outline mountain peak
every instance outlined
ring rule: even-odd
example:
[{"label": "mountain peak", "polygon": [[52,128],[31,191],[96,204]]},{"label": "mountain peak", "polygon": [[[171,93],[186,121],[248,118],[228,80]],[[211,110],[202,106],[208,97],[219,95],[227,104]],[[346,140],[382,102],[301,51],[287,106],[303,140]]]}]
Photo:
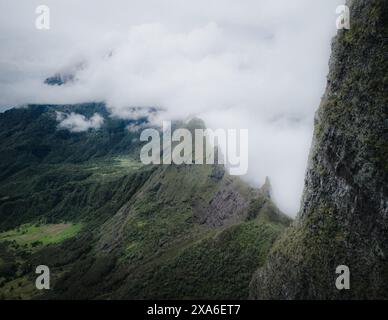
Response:
[{"label": "mountain peak", "polygon": [[272,188],[270,180],[268,176],[267,176],[265,180],[265,182],[260,189],[260,192],[266,197],[270,199],[271,198]]}]

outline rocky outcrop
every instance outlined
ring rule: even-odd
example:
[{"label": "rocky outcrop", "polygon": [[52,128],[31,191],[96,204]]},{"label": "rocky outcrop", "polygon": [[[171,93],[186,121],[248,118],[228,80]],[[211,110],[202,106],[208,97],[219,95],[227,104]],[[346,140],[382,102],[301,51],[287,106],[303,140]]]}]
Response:
[{"label": "rocky outcrop", "polygon": [[[251,298],[259,299],[388,299],[388,76],[388,2],[384,0],[354,0],[347,3],[350,8],[351,30],[340,30],[333,43],[327,87],[315,120],[315,130],[300,212],[296,222],[274,246],[265,266],[256,273],[250,285]],[[347,265],[350,270],[350,290],[338,290],[334,284],[338,276],[335,272],[338,265]]]}]

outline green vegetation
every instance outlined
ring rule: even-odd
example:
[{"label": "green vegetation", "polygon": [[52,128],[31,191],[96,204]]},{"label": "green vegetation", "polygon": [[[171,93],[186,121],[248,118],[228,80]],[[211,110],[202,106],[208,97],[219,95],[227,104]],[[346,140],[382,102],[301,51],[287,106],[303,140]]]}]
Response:
[{"label": "green vegetation", "polygon": [[[0,115],[0,151],[5,156],[0,158],[0,298],[20,299],[35,298],[87,299],[106,298],[247,298],[249,281],[256,267],[263,264],[273,243],[290,221],[274,205],[267,194],[252,188],[238,178],[229,176],[221,165],[144,166],[138,159],[140,146],[137,133],[127,131],[127,126],[134,122],[110,118],[102,104],[68,106],[31,106],[25,109],[11,110]],[[67,112],[72,111],[88,115],[98,112],[107,118],[101,130],[76,133],[56,129],[55,111]],[[49,265],[53,289],[43,293],[34,288],[34,268],[41,264]],[[200,121],[189,124],[193,126],[204,124]]]},{"label": "green vegetation", "polygon": [[22,246],[26,245],[32,247],[39,245],[43,245],[54,244],[59,243],[67,239],[76,235],[80,231],[82,226],[80,223],[76,224],[68,223],[63,223],[61,224],[35,225],[28,224],[22,225],[15,229],[6,232],[0,233],[0,241],[13,241]]},{"label": "green vegetation", "polygon": [[192,245],[177,250],[174,256],[169,258],[161,265],[152,265],[149,269],[146,267],[147,272],[140,277],[136,273],[129,279],[124,292],[119,292],[119,296],[128,294],[137,298],[172,299],[176,298],[193,299],[247,299],[249,283],[257,266],[263,264],[274,240],[275,240],[284,228],[278,225],[252,222],[239,224],[214,234],[210,234]]},{"label": "green vegetation", "polygon": [[[386,209],[388,172],[388,121],[388,102],[387,98],[388,76],[387,42],[388,36],[388,2],[384,0],[373,0],[367,1],[356,0],[349,1],[351,29],[339,31],[333,45],[327,88],[318,111],[315,125],[314,142],[311,152],[300,216],[293,226],[286,231],[274,245],[263,267],[258,270],[251,284],[251,298],[266,299],[388,299],[387,253],[388,249]],[[336,278],[334,271],[338,265],[347,265],[351,271],[351,290],[339,290],[333,285]]]}]

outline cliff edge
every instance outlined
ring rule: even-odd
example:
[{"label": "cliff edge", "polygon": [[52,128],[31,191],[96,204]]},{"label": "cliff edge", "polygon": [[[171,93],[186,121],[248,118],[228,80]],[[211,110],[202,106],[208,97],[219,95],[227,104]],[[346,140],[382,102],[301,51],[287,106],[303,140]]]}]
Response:
[{"label": "cliff edge", "polygon": [[[300,212],[295,223],[275,245],[266,263],[253,277],[250,287],[250,296],[254,299],[388,299],[388,96],[387,92],[388,84],[388,2],[384,0],[354,0],[346,2],[350,9],[350,30],[339,30],[333,42],[331,59],[326,91],[316,115],[314,135],[306,177]],[[335,283],[337,278],[336,267],[344,264],[350,269],[350,290],[337,290]]]}]

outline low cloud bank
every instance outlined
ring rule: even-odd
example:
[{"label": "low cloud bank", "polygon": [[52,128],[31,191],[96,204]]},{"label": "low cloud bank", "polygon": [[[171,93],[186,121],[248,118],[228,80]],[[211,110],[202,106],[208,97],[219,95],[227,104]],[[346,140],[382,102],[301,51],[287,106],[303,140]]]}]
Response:
[{"label": "low cloud bank", "polygon": [[57,121],[59,122],[58,127],[62,129],[66,129],[72,132],[84,132],[90,129],[99,129],[104,122],[104,118],[100,114],[96,113],[88,119],[84,115],[78,114],[73,112],[69,114],[57,112]]},{"label": "low cloud bank", "polygon": [[[249,128],[250,147],[249,175],[245,178],[256,186],[264,183],[266,175],[271,177],[275,199],[283,210],[292,215],[298,210],[312,131],[313,116],[324,90],[331,38],[335,33],[336,8],[344,0],[249,0],[241,2],[232,0],[199,1],[157,0],[106,1],[48,0],[44,3],[51,8],[51,30],[39,31],[34,28],[35,9],[41,2],[32,0],[22,4],[13,0],[3,0],[0,4],[0,24],[2,39],[0,46],[0,108],[28,103],[56,103],[65,104],[95,101],[105,101],[113,116],[129,118],[134,107],[152,107],[164,109],[162,120],[173,120],[194,116],[202,117],[210,128]],[[60,123],[72,130],[86,130],[100,126],[101,118],[86,119],[73,114]],[[75,72],[74,80],[61,85],[49,86],[43,81],[58,72]]]}]

